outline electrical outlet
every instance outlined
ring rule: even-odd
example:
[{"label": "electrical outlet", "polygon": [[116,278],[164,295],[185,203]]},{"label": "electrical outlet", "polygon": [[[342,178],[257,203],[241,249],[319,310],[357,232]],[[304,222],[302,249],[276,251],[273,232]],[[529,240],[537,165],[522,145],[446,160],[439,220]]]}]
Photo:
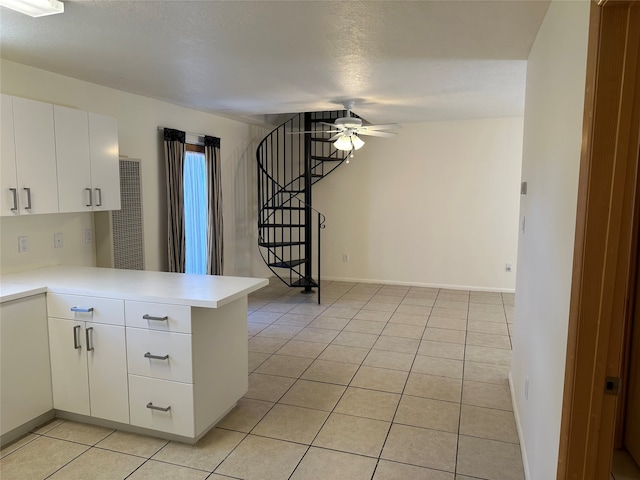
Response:
[{"label": "electrical outlet", "polygon": [[28,236],[21,236],[17,238],[19,242],[18,246],[18,249],[19,253],[27,252],[29,248]]},{"label": "electrical outlet", "polygon": [[343,255],[343,262],[348,263],[349,261],[349,255],[350,254],[346,253],[344,254]]},{"label": "electrical outlet", "polygon": [[63,246],[63,233],[54,233],[54,247],[57,248],[62,248]]},{"label": "electrical outlet", "polygon": [[85,232],[84,241],[85,245],[89,245],[92,244],[93,240],[93,236],[92,229],[86,229]]},{"label": "electrical outlet", "polygon": [[511,272],[512,270],[512,264],[510,263],[506,263],[505,268],[505,269],[507,272]]}]

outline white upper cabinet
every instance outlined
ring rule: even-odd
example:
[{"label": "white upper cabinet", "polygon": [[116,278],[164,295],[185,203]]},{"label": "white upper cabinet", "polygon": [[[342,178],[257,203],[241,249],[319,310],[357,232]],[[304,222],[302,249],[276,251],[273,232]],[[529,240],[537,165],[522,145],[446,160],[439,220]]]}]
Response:
[{"label": "white upper cabinet", "polygon": [[91,185],[91,170],[89,140],[89,129],[87,112],[55,105],[54,110],[57,169],[59,208],[60,213],[72,212],[91,211],[94,203],[93,192]]},{"label": "white upper cabinet", "polygon": [[0,122],[0,184],[1,188],[0,197],[0,216],[11,216],[19,214],[17,183],[17,175],[15,155],[15,140],[13,116],[13,97],[1,94],[0,115],[1,115]]},{"label": "white upper cabinet", "polygon": [[120,209],[119,159],[117,122],[115,118],[79,110],[2,94],[0,129],[1,133],[0,184],[0,216],[11,216],[28,214],[81,212]]},{"label": "white upper cabinet", "polygon": [[106,116],[93,113],[89,113],[89,128],[91,171],[94,210],[119,210],[121,206],[120,198],[118,132],[116,119]]},{"label": "white upper cabinet", "polygon": [[13,110],[19,206],[20,215],[54,213],[58,212],[58,196],[53,109],[53,105],[17,97],[13,97]]}]

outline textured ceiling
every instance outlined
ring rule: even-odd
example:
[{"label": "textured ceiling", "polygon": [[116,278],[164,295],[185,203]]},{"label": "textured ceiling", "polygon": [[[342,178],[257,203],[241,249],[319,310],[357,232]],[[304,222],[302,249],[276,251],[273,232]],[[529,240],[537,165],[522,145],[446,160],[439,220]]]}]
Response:
[{"label": "textured ceiling", "polygon": [[523,114],[526,59],[549,4],[547,0],[473,1],[162,1],[65,1],[65,14],[34,19],[0,7],[0,54],[3,58],[102,85],[206,111],[240,115],[261,115],[338,108],[341,100],[356,99],[355,112],[372,122],[411,122]]}]

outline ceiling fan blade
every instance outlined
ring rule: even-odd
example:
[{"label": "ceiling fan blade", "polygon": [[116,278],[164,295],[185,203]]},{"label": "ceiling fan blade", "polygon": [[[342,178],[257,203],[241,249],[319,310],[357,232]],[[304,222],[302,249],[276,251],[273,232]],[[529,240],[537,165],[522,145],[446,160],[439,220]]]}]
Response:
[{"label": "ceiling fan blade", "polygon": [[393,137],[397,135],[396,133],[377,131],[364,131],[358,130],[357,134],[359,135],[363,135],[381,137]]},{"label": "ceiling fan blade", "polygon": [[322,122],[318,122],[318,124],[323,125],[329,126],[335,128],[340,128],[340,126],[333,123]]},{"label": "ceiling fan blade", "polygon": [[332,142],[336,140],[342,136],[342,133],[337,133],[337,134],[328,139],[328,141]]},{"label": "ceiling fan blade", "polygon": [[382,130],[393,129],[402,128],[402,125],[398,124],[380,124],[376,125],[364,125],[360,128],[374,131],[375,130]]},{"label": "ceiling fan blade", "polygon": [[310,131],[290,131],[285,133],[290,134],[308,134],[306,133],[312,134],[316,134],[333,133],[342,132],[342,130],[312,130]]}]

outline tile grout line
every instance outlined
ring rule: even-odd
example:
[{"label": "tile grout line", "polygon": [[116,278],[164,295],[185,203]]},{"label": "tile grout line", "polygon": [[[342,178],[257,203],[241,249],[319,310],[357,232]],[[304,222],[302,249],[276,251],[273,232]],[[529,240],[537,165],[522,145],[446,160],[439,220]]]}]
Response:
[{"label": "tile grout line", "polygon": [[[382,455],[390,434],[390,432],[393,427],[395,418],[399,409],[404,393],[407,384],[420,347],[420,345],[428,324],[428,320],[430,317],[434,307],[431,307],[430,313],[428,317],[417,349],[406,377],[398,402],[396,406],[392,417],[390,423],[387,433],[381,447],[376,464],[372,473],[372,480],[374,477],[376,472],[379,465],[381,458],[382,460]],[[406,293],[405,295],[402,300],[406,299]],[[403,303],[401,301],[400,305]],[[438,292],[440,291],[438,288]]]},{"label": "tile grout line", "polygon": [[[326,424],[328,420],[334,412],[336,407],[344,396],[348,389],[351,382],[356,375],[363,363],[361,362],[349,381],[347,385],[343,386],[346,387],[336,402],[318,430],[309,444],[305,452],[296,465],[293,470],[289,477],[291,479],[307,454],[310,450],[314,442]],[[358,311],[362,311],[362,307],[358,310]],[[322,351],[326,350],[330,344]],[[344,330],[344,326],[343,329],[339,331],[341,332]],[[319,358],[320,354],[315,358]],[[342,452],[345,453],[352,453],[350,452]],[[352,289],[350,288],[347,292]],[[333,339],[337,338],[338,335]],[[321,447],[315,447],[318,448],[323,448]],[[371,351],[371,349],[368,350]],[[375,467],[374,470],[375,473]],[[365,358],[366,360],[366,355]]]},{"label": "tile grout line", "polygon": [[457,477],[458,473],[458,466],[460,443],[460,432],[461,428],[462,416],[462,411],[464,391],[465,385],[464,376],[466,360],[467,340],[468,332],[469,316],[471,300],[471,295],[469,295],[469,301],[467,305],[467,313],[465,335],[465,340],[463,352],[461,385],[460,398],[458,425],[456,439],[456,449],[454,469],[454,477]]}]

